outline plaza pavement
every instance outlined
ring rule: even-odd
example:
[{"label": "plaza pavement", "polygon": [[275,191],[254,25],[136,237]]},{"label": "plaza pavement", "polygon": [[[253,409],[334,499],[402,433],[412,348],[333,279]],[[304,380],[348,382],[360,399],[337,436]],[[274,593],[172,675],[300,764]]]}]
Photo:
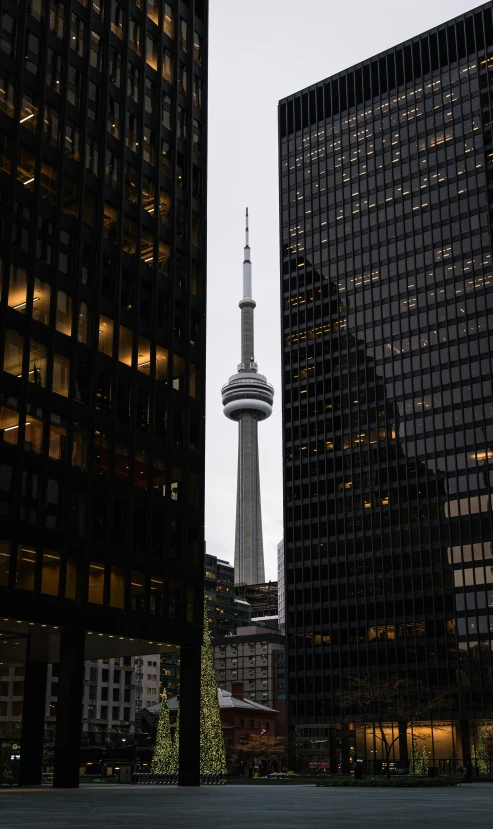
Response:
[{"label": "plaza pavement", "polygon": [[493,784],[473,784],[455,788],[395,790],[377,789],[335,789],[310,786],[234,786],[191,788],[130,786],[84,787],[78,790],[28,789],[0,789],[0,829],[117,829],[210,829],[333,829],[396,829],[403,827],[440,829],[493,829]]}]

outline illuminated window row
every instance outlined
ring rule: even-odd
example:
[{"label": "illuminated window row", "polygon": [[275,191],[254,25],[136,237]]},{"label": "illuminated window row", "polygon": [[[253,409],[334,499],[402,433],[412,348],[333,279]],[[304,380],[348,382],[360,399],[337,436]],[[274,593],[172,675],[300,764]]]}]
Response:
[{"label": "illuminated window row", "polygon": [[[158,345],[154,347],[147,338],[137,335],[137,352],[133,357],[133,331],[125,326],[119,326],[119,361],[129,366],[135,365],[138,371],[148,375],[155,373],[156,379],[161,382],[166,382],[168,375],[168,350]],[[15,331],[10,328],[6,333],[3,366],[4,371],[20,378],[24,375],[23,360],[25,339]],[[29,382],[41,387],[46,387],[48,370],[48,346],[31,340],[28,355],[27,376]],[[58,394],[68,398],[69,388],[70,358],[55,352],[53,356],[51,389]],[[100,317],[99,350],[112,357],[113,351],[113,321],[106,317]],[[178,355],[174,355],[172,386],[178,391],[185,391],[185,359]],[[198,374],[197,367],[193,362],[190,366],[189,393],[193,399],[198,395]]]},{"label": "illuminated window row", "polygon": [[[47,550],[38,551],[27,546],[18,545],[15,567],[15,586],[18,590],[40,592],[45,595],[60,596],[73,601],[81,598],[77,583],[85,573],[87,586],[86,602],[96,605],[106,604],[113,608],[123,610],[125,606],[125,591],[128,596],[128,607],[132,612],[163,616],[173,621],[194,622],[195,589],[191,586],[183,586],[180,582],[172,580],[167,582],[157,576],[151,576],[148,581],[143,573],[133,570],[127,578],[123,568],[91,561],[87,566],[74,555],[61,556],[58,552]],[[0,587],[8,585],[10,567],[14,567],[7,542],[0,542]],[[62,566],[64,571],[64,590],[61,594],[61,580]]]},{"label": "illuminated window row", "polygon": [[[27,273],[24,269],[11,265],[9,274],[8,295],[8,306],[20,313],[30,313],[32,318],[46,325],[50,323],[50,304],[52,293],[54,298],[55,306],[55,326],[56,330],[68,336],[72,336],[73,318],[73,300],[66,292],[59,290],[55,292],[48,283],[36,277],[34,281],[32,292],[29,290]],[[88,343],[89,331],[89,310],[87,304],[81,300],[79,304],[79,311],[76,322],[76,330],[78,342]],[[0,287],[2,283],[2,276],[0,272]]]}]

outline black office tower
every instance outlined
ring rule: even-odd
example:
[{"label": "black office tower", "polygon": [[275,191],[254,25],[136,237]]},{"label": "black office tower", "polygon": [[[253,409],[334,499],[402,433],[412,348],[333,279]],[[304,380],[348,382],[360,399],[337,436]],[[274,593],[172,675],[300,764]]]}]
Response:
[{"label": "black office tower", "polygon": [[198,783],[199,672],[203,598],[203,504],[204,470],[206,113],[208,3],[204,0],[50,0],[3,0],[0,15],[0,249],[2,285],[0,311],[1,360],[0,461],[0,597],[3,665],[27,659],[20,782],[40,782],[44,707],[39,701],[48,662],[60,662],[54,785],[77,785],[83,658],[181,651],[181,700],[185,708],[181,781]]},{"label": "black office tower", "polygon": [[[327,754],[335,764],[339,737],[347,755],[351,742],[339,728],[350,677],[397,678],[431,700],[446,691],[450,699],[394,744],[392,759],[403,764],[424,745],[433,765],[451,769],[479,756],[486,722],[492,716],[493,536],[491,504],[493,445],[491,330],[493,326],[492,227],[493,208],[493,27],[491,2],[280,102],[279,110],[281,255],[284,394],[284,483],[290,724],[298,728],[299,743],[312,758]],[[349,723],[353,759],[382,760],[382,746],[372,724]],[[396,735],[396,720],[387,723],[388,733]]]}]

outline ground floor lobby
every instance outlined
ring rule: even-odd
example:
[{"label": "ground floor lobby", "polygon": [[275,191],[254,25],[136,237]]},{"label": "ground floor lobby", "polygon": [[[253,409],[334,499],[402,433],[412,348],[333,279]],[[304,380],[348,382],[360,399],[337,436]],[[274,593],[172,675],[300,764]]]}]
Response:
[{"label": "ground floor lobby", "polygon": [[115,829],[132,829],[136,826],[166,826],[188,829],[250,829],[259,825],[275,829],[387,829],[428,826],[434,829],[463,829],[472,825],[476,829],[491,829],[493,806],[493,784],[475,783],[454,788],[434,789],[409,790],[361,789],[325,789],[312,786],[226,786],[193,788],[132,786],[83,787],[77,790],[27,789],[0,789],[0,824],[3,829]]},{"label": "ground floor lobby", "polygon": [[360,764],[364,774],[380,773],[386,766],[387,758],[391,767],[405,769],[414,774],[425,774],[432,768],[439,775],[450,775],[471,765],[475,774],[491,776],[493,768],[493,719],[478,718],[466,720],[440,720],[408,724],[390,723],[352,723],[347,726],[333,725],[298,726],[296,732],[297,770],[317,770],[350,772]]},{"label": "ground floor lobby", "polygon": [[[196,642],[172,643],[135,635],[131,637],[96,629],[86,630],[78,625],[66,626],[2,617],[0,621],[0,786],[12,783],[27,787],[42,784],[48,777],[56,789],[78,787],[80,775],[88,774],[88,766],[95,762],[98,769],[118,771],[118,777],[129,782],[136,767],[138,742],[135,733],[135,711],[137,707],[137,685],[143,683],[142,658],[150,654],[161,657],[179,654],[181,675],[181,734],[184,748],[180,751],[180,782],[185,785],[199,785],[200,649]],[[110,658],[115,662],[111,698],[109,692],[109,674],[106,668],[105,717],[101,716],[103,708],[98,701],[102,686],[97,681],[97,662],[107,663]],[[116,718],[124,714],[122,729],[108,729],[108,706]],[[0,805],[0,827],[4,827]],[[141,661],[132,667],[132,658]],[[99,738],[106,735],[104,745]]]}]

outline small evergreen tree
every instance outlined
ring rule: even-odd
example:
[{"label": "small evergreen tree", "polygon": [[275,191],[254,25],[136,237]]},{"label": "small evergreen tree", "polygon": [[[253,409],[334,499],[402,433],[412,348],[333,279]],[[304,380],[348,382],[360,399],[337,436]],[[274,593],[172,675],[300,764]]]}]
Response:
[{"label": "small evergreen tree", "polygon": [[490,764],[487,749],[482,737],[480,737],[477,749],[474,744],[471,751],[471,759],[473,767],[477,768],[479,774],[488,775]]},{"label": "small evergreen tree", "polygon": [[205,602],[204,613],[204,625],[203,642],[201,650],[201,695],[200,718],[200,774],[226,774],[227,770],[225,750],[220,711],[217,686],[214,668],[214,662],[207,611],[207,607]]},{"label": "small evergreen tree", "polygon": [[154,773],[167,774],[177,774],[178,770],[178,718],[175,729],[175,738],[173,742],[171,735],[170,720],[168,702],[166,689],[164,689],[161,698],[161,702],[154,751],[150,770]]},{"label": "small evergreen tree", "polygon": [[425,743],[423,746],[421,758],[421,768],[420,773],[427,776],[429,767],[429,758]]},{"label": "small evergreen tree", "polygon": [[415,735],[412,736],[412,742],[411,769],[410,767],[411,774],[420,774],[421,760],[417,740]]}]

